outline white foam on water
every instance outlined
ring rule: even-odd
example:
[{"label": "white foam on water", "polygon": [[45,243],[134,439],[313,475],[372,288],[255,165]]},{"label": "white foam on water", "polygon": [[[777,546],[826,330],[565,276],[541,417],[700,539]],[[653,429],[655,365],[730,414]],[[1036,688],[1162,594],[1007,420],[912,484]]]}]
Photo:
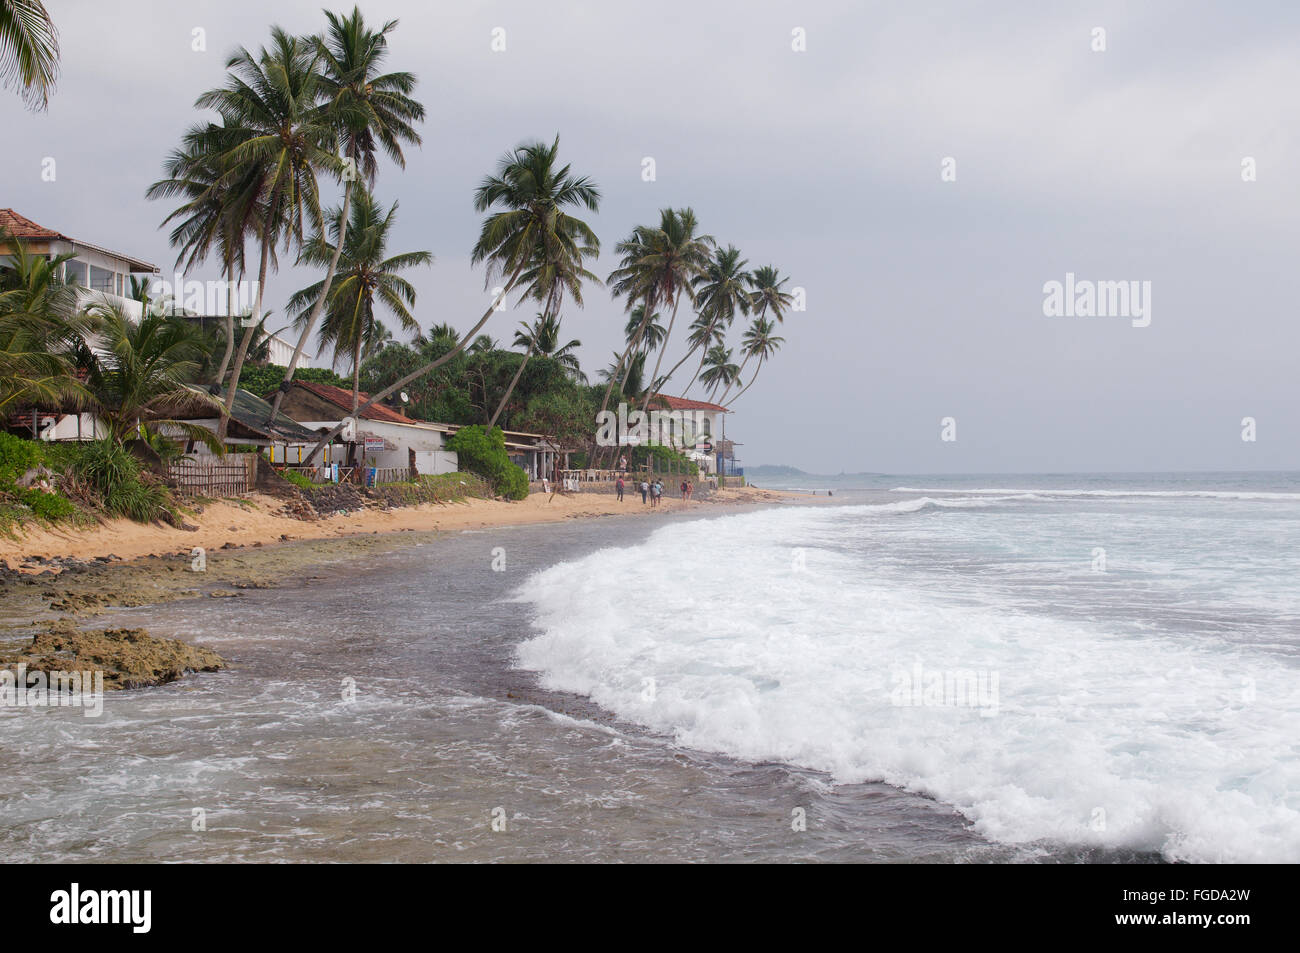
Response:
[{"label": "white foam on water", "polygon": [[[638,546],[603,551],[538,572],[517,594],[534,607],[537,635],[519,646],[518,661],[551,689],[584,694],[617,715],[671,735],[681,744],[753,761],[777,760],[826,772],[841,783],[880,780],[951,803],[986,837],[1006,844],[1049,842],[1151,850],[1189,861],[1300,861],[1300,681],[1286,661],[1250,645],[1214,644],[1035,614],[1018,603],[977,605],[878,572],[861,522],[952,502],[927,500],[873,507],[774,510],[666,526]],[[925,674],[971,672],[997,676],[996,706],[934,704],[898,690],[919,664]]]},{"label": "white foam on water", "polygon": [[1257,491],[1196,490],[1085,489],[1055,489],[967,488],[963,489],[895,487],[889,492],[908,493],[963,495],[984,495],[1009,497],[1022,496],[1035,496],[1045,498],[1119,498],[1127,497],[1183,499],[1262,500],[1294,502],[1300,500],[1300,493]]}]

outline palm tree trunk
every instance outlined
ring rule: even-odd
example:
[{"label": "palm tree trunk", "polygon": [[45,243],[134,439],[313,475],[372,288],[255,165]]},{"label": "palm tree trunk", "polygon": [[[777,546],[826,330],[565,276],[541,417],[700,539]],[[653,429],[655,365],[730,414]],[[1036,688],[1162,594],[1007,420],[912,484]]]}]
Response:
[{"label": "palm tree trunk", "polygon": [[[386,398],[411,382],[433,371],[466,348],[495,312],[498,301],[502,300],[513,288],[526,262],[521,260],[498,298],[494,299],[478,323],[452,348],[444,355],[410,373],[371,397],[356,409],[358,414]],[[331,430],[322,436],[308,456],[309,463],[344,429],[345,423],[341,421]]]},{"label": "palm tree trunk", "polygon": [[[675,373],[695,352],[699,348],[698,344],[692,346],[683,357],[673,366],[665,377],[665,381],[670,380]],[[689,390],[690,384],[694,382],[694,377],[687,386]],[[684,390],[682,396],[686,396]],[[696,373],[698,376],[699,370]]]},{"label": "palm tree trunk", "polygon": [[291,382],[306,345],[321,313],[337,270],[346,235],[347,222],[353,185],[353,181],[350,177],[346,183],[339,224],[339,233],[335,251],[332,256],[320,294],[303,329],[291,360],[286,368],[285,376],[273,399],[269,422],[275,420],[288,386]]},{"label": "palm tree trunk", "polygon": [[[614,383],[620,370],[626,363],[627,369],[620,387],[625,387],[631,367],[628,357],[640,341],[649,322],[653,316],[653,290],[647,292],[642,323],[638,328],[637,333],[629,343],[612,372],[602,402],[598,419],[606,412]],[[593,451],[593,463],[599,454]],[[611,455],[616,448],[610,448]]]},{"label": "palm tree trunk", "polygon": [[234,267],[233,259],[227,262],[227,269],[226,273],[228,286],[227,305],[227,314],[225,318],[225,342],[223,358],[214,380],[215,384],[219,387],[222,383],[230,363],[234,348],[234,311],[235,303],[234,280]]},{"label": "palm tree trunk", "polygon": [[736,379],[728,384],[721,397],[717,402],[721,405],[725,400],[727,395],[731,390],[742,378],[744,369],[753,353],[747,353],[738,371]]},{"label": "palm tree trunk", "polygon": [[[224,442],[228,431],[230,415],[242,370],[251,342],[257,328],[263,300],[270,248],[272,243],[271,224],[269,219],[263,231],[262,246],[259,269],[259,280],[253,313],[242,337],[231,374],[231,378],[226,395],[222,415],[218,427],[218,440]],[[276,203],[273,196],[272,207]]]},{"label": "palm tree trunk", "polygon": [[685,397],[703,370],[707,358],[708,352],[707,342],[703,348],[703,352],[700,363],[695,373],[692,378],[688,383],[681,396]]},{"label": "palm tree trunk", "polygon": [[654,370],[651,376],[642,408],[643,414],[647,411],[651,400],[658,390],[658,373],[672,333],[680,301],[680,290],[675,299],[670,323],[663,339],[660,344],[659,353]]},{"label": "palm tree trunk", "polygon": [[530,346],[525,356],[514,376],[506,392],[488,423],[487,429],[491,429],[496,423],[519,380],[523,372],[533,353],[533,345]]},{"label": "palm tree trunk", "polygon": [[759,362],[756,368],[755,375],[751,380],[736,396],[733,400],[737,399],[753,385],[757,378],[763,364],[764,358],[765,357],[761,356]]}]

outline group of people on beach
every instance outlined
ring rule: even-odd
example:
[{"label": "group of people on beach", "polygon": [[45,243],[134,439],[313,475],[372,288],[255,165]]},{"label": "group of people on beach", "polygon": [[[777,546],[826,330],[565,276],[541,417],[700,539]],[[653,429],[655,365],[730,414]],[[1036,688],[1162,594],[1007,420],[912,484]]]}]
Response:
[{"label": "group of people on beach", "polygon": [[[643,505],[647,503],[653,508],[658,507],[662,498],[664,487],[662,481],[657,478],[651,481],[643,477],[635,487],[641,492]],[[688,501],[693,497],[694,485],[690,480],[682,480],[679,489],[683,501]],[[624,478],[621,474],[616,481],[615,488],[618,501],[623,501],[626,485]]]}]

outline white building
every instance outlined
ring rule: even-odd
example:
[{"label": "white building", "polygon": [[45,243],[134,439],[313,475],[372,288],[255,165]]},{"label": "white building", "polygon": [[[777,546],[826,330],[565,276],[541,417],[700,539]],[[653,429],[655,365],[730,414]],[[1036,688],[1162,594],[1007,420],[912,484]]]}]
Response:
[{"label": "white building", "polygon": [[[362,465],[382,470],[407,469],[421,475],[454,472],[458,469],[457,453],[446,449],[446,439],[455,430],[454,426],[412,419],[382,404],[375,404],[361,412],[359,420],[349,426],[340,439],[355,446],[354,458]],[[295,380],[281,405],[282,411],[308,429],[319,431],[331,430],[351,414],[352,392],[336,386]],[[358,398],[364,403],[370,397],[361,393]]]},{"label": "white building", "polygon": [[[155,275],[160,271],[155,265],[66,235],[38,224],[10,209],[0,207],[0,232],[21,240],[29,252],[49,258],[64,254],[76,256],[62,265],[62,276],[69,281],[73,279],[86,289],[85,299],[98,301],[101,295],[138,321],[142,314],[141,303],[131,298],[130,278],[134,275]],[[12,249],[0,239],[0,256],[11,255]]]}]

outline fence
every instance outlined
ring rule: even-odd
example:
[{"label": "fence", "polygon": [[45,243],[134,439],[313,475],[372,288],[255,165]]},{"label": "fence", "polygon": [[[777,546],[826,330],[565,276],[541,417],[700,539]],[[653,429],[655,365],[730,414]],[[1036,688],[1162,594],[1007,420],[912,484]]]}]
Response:
[{"label": "fence", "polygon": [[239,496],[248,493],[253,482],[255,463],[244,459],[236,459],[232,462],[209,463],[185,460],[169,464],[167,468],[167,482],[182,494],[192,496],[224,497]]}]

